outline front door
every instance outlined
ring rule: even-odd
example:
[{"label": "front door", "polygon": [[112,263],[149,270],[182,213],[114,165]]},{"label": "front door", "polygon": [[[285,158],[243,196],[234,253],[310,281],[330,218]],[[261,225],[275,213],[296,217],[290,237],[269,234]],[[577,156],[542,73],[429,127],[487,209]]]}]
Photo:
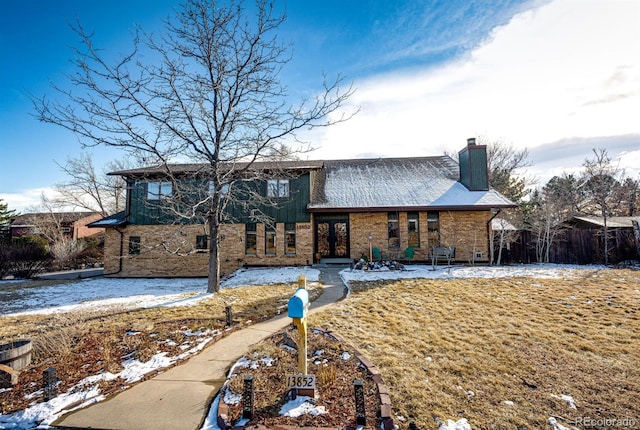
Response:
[{"label": "front door", "polygon": [[316,237],[316,253],[320,254],[321,258],[349,258],[349,242],[348,238],[349,230],[349,224],[348,219],[328,219],[326,220],[320,219],[315,221]]}]

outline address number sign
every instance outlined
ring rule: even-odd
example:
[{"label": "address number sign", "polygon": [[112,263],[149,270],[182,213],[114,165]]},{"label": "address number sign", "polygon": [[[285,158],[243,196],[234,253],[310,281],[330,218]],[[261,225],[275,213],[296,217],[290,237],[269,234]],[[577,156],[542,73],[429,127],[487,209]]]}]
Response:
[{"label": "address number sign", "polygon": [[315,379],[316,381],[315,375],[311,375],[309,374],[305,375],[301,374],[287,374],[286,377],[286,384],[287,388],[292,389],[306,388],[315,389]]}]

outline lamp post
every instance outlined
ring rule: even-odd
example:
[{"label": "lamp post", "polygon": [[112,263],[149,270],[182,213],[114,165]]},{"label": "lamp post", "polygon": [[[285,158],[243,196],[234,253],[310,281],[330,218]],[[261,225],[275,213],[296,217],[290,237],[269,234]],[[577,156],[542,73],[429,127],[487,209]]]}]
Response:
[{"label": "lamp post", "polygon": [[369,243],[369,262],[372,262],[372,244],[373,236],[371,232],[368,237]]}]

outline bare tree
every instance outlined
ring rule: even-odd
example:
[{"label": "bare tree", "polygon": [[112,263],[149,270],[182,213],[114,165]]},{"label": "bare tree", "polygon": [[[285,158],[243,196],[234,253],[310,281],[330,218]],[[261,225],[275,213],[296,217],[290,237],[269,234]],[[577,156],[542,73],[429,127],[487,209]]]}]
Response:
[{"label": "bare tree", "polygon": [[622,173],[618,166],[613,165],[612,161],[608,154],[606,149],[593,149],[594,157],[586,159],[583,165],[584,169],[585,187],[588,196],[595,209],[603,219],[603,227],[602,231],[604,248],[604,261],[607,265],[609,261],[609,255],[608,220],[611,215],[615,204],[614,199],[616,190],[619,186],[619,178]]},{"label": "bare tree", "polygon": [[615,191],[614,203],[617,203],[615,210],[615,214],[618,216],[633,216],[637,214],[640,208],[640,182],[629,177],[625,177]]},{"label": "bare tree", "polygon": [[[532,181],[525,177],[523,170],[530,165],[528,158],[529,153],[526,148],[519,150],[512,143],[508,143],[502,140],[492,140],[482,135],[478,140],[480,144],[487,145],[487,159],[488,177],[490,186],[517,204],[516,208],[501,211],[500,219],[506,220],[509,225],[518,224],[514,226],[518,228],[528,219],[527,213],[529,209],[528,204],[525,198],[530,192],[529,186]],[[502,257],[502,249],[509,246],[519,238],[519,232],[503,228],[496,234],[499,243],[497,264],[500,264]],[[492,252],[491,259],[493,262],[493,248],[496,235],[492,233],[490,237]]]},{"label": "bare tree", "polygon": [[37,235],[45,240],[48,245],[48,250],[51,256],[59,268],[63,268],[68,263],[79,255],[85,248],[85,243],[79,240],[75,239],[67,233],[67,225],[74,216],[74,214],[66,211],[67,207],[56,199],[50,199],[42,193],[40,200],[40,205],[29,208],[30,213],[28,222],[32,225]]},{"label": "bare tree", "polygon": [[[33,100],[40,121],[58,125],[73,131],[83,145],[108,145],[143,154],[147,161],[158,161],[173,185],[171,212],[187,218],[204,217],[209,230],[209,292],[218,291],[220,278],[220,224],[225,221],[224,206],[236,181],[245,181],[261,173],[253,163],[282,154],[283,143],[296,142],[301,145],[288,151],[289,155],[311,148],[297,140],[297,132],[311,128],[331,125],[348,119],[353,113],[338,114],[339,109],[353,92],[353,88],[341,89],[342,77],[332,82],[324,81],[322,93],[295,106],[289,106],[287,89],[280,83],[279,74],[290,58],[290,46],[280,42],[276,34],[285,19],[268,0],[257,0],[255,19],[247,18],[242,2],[231,1],[226,5],[205,0],[187,0],[182,8],[166,21],[165,30],[159,38],[137,30],[132,51],[111,63],[93,43],[92,37],[78,24],[75,29],[83,43],[76,51],[76,73],[69,77],[73,90],[53,86],[63,101],[50,101],[45,97]],[[204,165],[197,175],[209,178],[210,183],[208,195],[200,201],[179,198],[193,194],[182,189],[170,163],[178,157]]]},{"label": "bare tree", "polygon": [[541,189],[534,192],[529,203],[531,210],[528,224],[535,235],[535,248],[537,261],[548,263],[550,259],[550,252],[560,230],[563,226],[563,222],[582,212],[587,202],[583,181],[572,174],[563,173],[562,175],[551,178]]},{"label": "bare tree", "polygon": [[83,210],[100,212],[104,217],[122,211],[125,203],[126,189],[126,183],[119,175],[107,175],[112,171],[121,171],[135,166],[126,160],[118,160],[107,163],[101,172],[97,171],[94,165],[92,157],[87,153],[83,153],[76,158],[69,157],[64,165],[59,166],[69,179],[54,186],[56,192],[55,203],[59,206],[77,208]]},{"label": "bare tree", "polygon": [[487,158],[489,182],[492,187],[516,203],[521,203],[523,198],[529,193],[529,187],[531,180],[527,180],[522,171],[531,164],[528,158],[528,149],[525,148],[520,150],[516,149],[512,143],[507,143],[502,140],[490,140],[483,136],[478,139],[481,144],[487,145]]}]

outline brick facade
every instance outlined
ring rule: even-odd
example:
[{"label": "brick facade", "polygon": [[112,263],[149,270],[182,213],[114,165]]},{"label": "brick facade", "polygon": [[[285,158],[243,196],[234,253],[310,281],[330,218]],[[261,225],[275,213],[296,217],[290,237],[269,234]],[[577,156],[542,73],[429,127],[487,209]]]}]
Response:
[{"label": "brick facade", "polygon": [[[488,251],[489,247],[487,224],[491,217],[491,211],[443,211],[439,213],[440,227],[440,245],[456,247],[456,262],[488,262],[489,255]],[[371,246],[379,248],[386,256],[402,259],[404,250],[408,247],[408,221],[407,212],[399,212],[400,247],[396,249],[388,247],[388,212],[376,212],[372,213],[353,213],[349,215],[350,225],[350,258],[355,259],[369,255],[369,234],[373,235]],[[413,260],[420,261],[428,261],[430,257],[430,246],[437,244],[429,242],[427,223],[427,212],[419,212],[419,240],[420,246],[416,248]],[[474,259],[474,252],[482,252],[482,257]]]},{"label": "brick facade", "polygon": [[[196,277],[207,276],[209,255],[207,251],[196,250],[196,236],[207,234],[203,225],[186,225],[182,226],[160,225],[142,225],[123,228],[119,232],[114,229],[107,229],[105,240],[105,251],[104,272],[107,276],[130,277]],[[221,274],[228,274],[245,265],[278,266],[306,265],[312,263],[313,245],[311,223],[297,223],[296,228],[296,255],[286,255],[285,250],[285,233],[284,224],[278,223],[276,227],[276,255],[265,255],[265,228],[263,224],[257,224],[257,244],[256,255],[245,255],[245,224],[222,224],[220,233],[221,241],[220,254]],[[129,241],[131,237],[140,237],[140,253],[136,254],[129,254]]]},{"label": "brick facade", "polygon": [[[209,252],[196,250],[196,236],[206,234],[202,225],[171,226],[155,225],[129,226],[120,230],[122,235],[114,229],[107,229],[105,244],[105,275],[125,277],[196,277],[207,276]],[[257,243],[255,255],[247,255],[245,251],[245,224],[226,224],[221,226],[221,248],[220,252],[221,274],[228,274],[244,266],[285,266],[308,265],[313,262],[314,238],[311,223],[296,223],[296,255],[288,255],[285,251],[285,225],[281,223],[276,224],[276,255],[265,254],[265,224],[257,224]],[[475,262],[486,263],[489,256],[487,226],[491,216],[490,211],[443,211],[439,213],[440,229],[440,245],[456,247],[456,261],[462,263]],[[407,212],[399,212],[400,248],[395,249],[388,246],[388,212],[367,213],[350,213],[349,221],[350,258],[356,260],[364,256],[369,257],[369,235],[373,235],[371,247],[377,247],[389,258],[404,259],[403,251],[408,247],[408,223]],[[419,212],[419,230],[420,246],[415,249],[414,261],[430,261],[430,244],[427,226],[427,212]],[[140,238],[140,254],[129,254],[129,239],[132,235]],[[474,253],[482,253],[481,257],[474,257]],[[122,240],[122,255],[120,250]]]}]

